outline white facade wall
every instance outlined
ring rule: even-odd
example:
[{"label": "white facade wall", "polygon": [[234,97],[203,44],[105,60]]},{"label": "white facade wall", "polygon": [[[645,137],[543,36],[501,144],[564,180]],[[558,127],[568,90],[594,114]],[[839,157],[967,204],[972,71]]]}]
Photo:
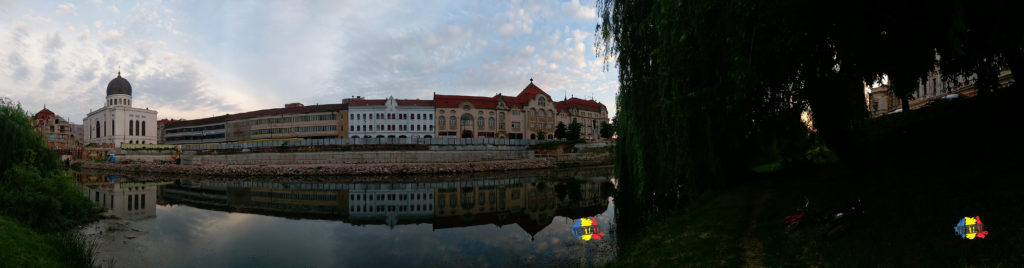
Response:
[{"label": "white facade wall", "polygon": [[388,138],[432,138],[434,134],[434,106],[400,106],[394,98],[390,96],[383,106],[349,106],[349,138],[375,138],[379,137]]},{"label": "white facade wall", "polygon": [[90,112],[83,121],[85,143],[112,144],[119,147],[121,143],[141,144],[157,144],[157,111],[147,109],[135,108],[131,106],[131,96],[123,94],[114,94],[106,97],[105,105],[100,109]]}]

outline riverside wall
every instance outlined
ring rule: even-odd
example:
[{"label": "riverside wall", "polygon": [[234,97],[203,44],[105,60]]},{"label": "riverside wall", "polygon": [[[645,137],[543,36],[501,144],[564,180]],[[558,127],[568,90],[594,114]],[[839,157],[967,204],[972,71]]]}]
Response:
[{"label": "riverside wall", "polygon": [[182,165],[313,165],[336,164],[377,164],[400,163],[454,163],[532,159],[534,155],[533,151],[506,151],[501,151],[351,151],[295,152],[240,153],[226,154],[196,154],[189,151],[182,156]]}]

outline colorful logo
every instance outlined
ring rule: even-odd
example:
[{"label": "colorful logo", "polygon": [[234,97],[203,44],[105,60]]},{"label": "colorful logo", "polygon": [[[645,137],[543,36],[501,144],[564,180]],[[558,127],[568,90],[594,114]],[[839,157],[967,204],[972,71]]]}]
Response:
[{"label": "colorful logo", "polygon": [[592,239],[596,239],[600,240],[604,233],[599,231],[598,225],[596,220],[593,216],[589,218],[582,218],[574,220],[573,225],[571,231],[573,235],[584,241],[588,241]]},{"label": "colorful logo", "polygon": [[954,229],[962,238],[967,239],[973,239],[977,237],[984,239],[988,235],[988,231],[984,230],[984,226],[980,219],[980,215],[975,217],[965,217],[961,219]]}]

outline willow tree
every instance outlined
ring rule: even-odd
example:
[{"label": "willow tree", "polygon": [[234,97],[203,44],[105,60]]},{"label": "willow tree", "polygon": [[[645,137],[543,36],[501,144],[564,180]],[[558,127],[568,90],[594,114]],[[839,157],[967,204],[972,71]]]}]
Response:
[{"label": "willow tree", "polygon": [[968,36],[971,44],[982,46],[981,37],[971,37],[966,27],[985,28],[985,24],[962,14],[983,13],[995,4],[964,5],[954,0],[930,1],[848,1],[828,2],[805,0],[747,1],[737,0],[693,0],[679,1],[605,0],[598,3],[601,21],[597,28],[597,50],[619,68],[617,172],[624,201],[636,201],[642,208],[676,203],[687,194],[724,186],[744,177],[752,160],[773,150],[800,150],[798,145],[779,149],[779,144],[796,143],[804,133],[797,121],[800,113],[809,110],[817,130],[828,146],[846,160],[862,159],[854,143],[856,130],[867,116],[864,86],[888,75],[905,108],[923,78],[936,69],[937,52],[943,61],[961,63],[954,66],[967,70],[976,66],[978,61],[966,56],[1007,58],[1020,48],[1019,35],[981,34],[994,40],[1005,40],[1012,45],[995,45],[958,54],[945,52],[963,48],[961,35]]}]

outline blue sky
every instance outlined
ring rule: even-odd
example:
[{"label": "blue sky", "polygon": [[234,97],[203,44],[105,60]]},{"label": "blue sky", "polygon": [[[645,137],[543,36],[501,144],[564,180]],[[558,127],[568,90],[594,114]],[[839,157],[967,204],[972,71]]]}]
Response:
[{"label": "blue sky", "polygon": [[614,115],[618,70],[594,52],[594,30],[598,21],[593,1],[278,1],[126,1],[104,0],[78,1],[0,1],[0,34],[0,60],[0,95],[21,102],[26,111],[37,112],[43,105],[76,124],[91,110],[102,106],[106,84],[117,75],[118,67],[133,86],[134,106],[158,109],[160,118],[198,118],[281,106],[286,103],[337,103],[348,96],[385,97],[431,99],[431,93],[477,95],[516,94],[534,78],[536,84],[557,99],[570,95],[601,101]]}]

